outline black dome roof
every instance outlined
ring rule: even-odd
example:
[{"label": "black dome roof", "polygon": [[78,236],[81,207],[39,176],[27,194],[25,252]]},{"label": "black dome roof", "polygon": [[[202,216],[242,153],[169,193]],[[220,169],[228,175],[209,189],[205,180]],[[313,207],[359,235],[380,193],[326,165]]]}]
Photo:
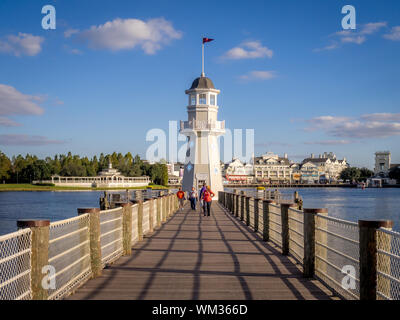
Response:
[{"label": "black dome roof", "polygon": [[200,77],[199,77],[194,80],[190,89],[215,89],[212,80],[206,77],[202,76]]}]

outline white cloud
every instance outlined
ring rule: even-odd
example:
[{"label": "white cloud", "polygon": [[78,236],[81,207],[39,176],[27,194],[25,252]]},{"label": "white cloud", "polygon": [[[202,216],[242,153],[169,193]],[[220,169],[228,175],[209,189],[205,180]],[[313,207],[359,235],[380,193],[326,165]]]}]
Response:
[{"label": "white cloud", "polygon": [[276,77],[276,75],[274,71],[252,71],[240,76],[239,78],[242,80],[250,81],[253,80],[268,80]]},{"label": "white cloud", "polygon": [[320,130],[324,131],[329,135],[336,137],[353,139],[356,138],[366,139],[371,138],[384,138],[392,136],[400,135],[400,114],[396,113],[375,113],[371,114],[364,114],[358,119],[353,119],[346,117],[340,117],[326,116],[316,117],[306,121],[312,125],[304,129],[307,131],[313,131]]},{"label": "white cloud", "polygon": [[389,33],[383,35],[384,38],[394,41],[400,41],[400,26],[394,26]]},{"label": "white cloud", "polygon": [[41,136],[31,136],[24,134],[1,134],[0,137],[0,145],[13,146],[40,146],[52,144],[62,144],[65,142],[63,141],[55,140],[51,140],[45,137]]},{"label": "white cloud", "polygon": [[328,116],[322,116],[311,118],[313,119],[305,120],[311,125],[303,130],[308,131],[315,131],[320,129],[332,127],[350,119],[351,118],[345,117],[341,117],[326,115]]},{"label": "white cloud", "polygon": [[354,121],[343,123],[329,130],[329,133],[335,136],[340,137],[363,138],[383,138],[391,136],[400,135],[400,123],[391,123],[375,121]]},{"label": "white cloud", "polygon": [[80,30],[78,29],[71,29],[73,28],[69,29],[64,32],[64,36],[65,38],[69,38],[73,35],[79,33]]},{"label": "white cloud", "polygon": [[[137,19],[122,19],[118,18],[98,26],[93,26],[79,33],[79,37],[87,41],[90,48],[98,49],[107,49],[113,51],[132,49],[139,46],[146,54],[154,54],[165,45],[176,39],[180,39],[183,34],[179,31],[175,30],[171,23],[163,18],[157,18],[144,21]],[[71,36],[73,34],[69,33],[67,35]]]},{"label": "white cloud", "polygon": [[11,127],[21,126],[20,125],[20,124],[12,120],[5,117],[0,117],[0,126]]},{"label": "white cloud", "polygon": [[12,35],[7,36],[5,40],[0,40],[0,52],[12,54],[18,57],[24,55],[30,56],[34,56],[41,52],[42,49],[41,46],[45,38],[39,36],[35,36],[31,34],[20,33],[16,36]]},{"label": "white cloud", "polygon": [[383,28],[387,26],[387,22],[377,22],[375,23],[369,23],[362,25],[361,29],[360,34],[372,34],[377,32],[382,28]]},{"label": "white cloud", "polygon": [[365,114],[360,117],[364,120],[371,121],[377,121],[400,122],[400,113],[374,113],[372,114]]},{"label": "white cloud", "polygon": [[310,145],[343,145],[352,143],[352,141],[348,140],[321,140],[323,141],[319,141],[305,142],[305,144]]},{"label": "white cloud", "polygon": [[342,30],[334,33],[329,36],[332,37],[336,40],[332,40],[330,44],[324,47],[315,49],[313,50],[317,52],[336,49],[347,43],[351,43],[355,44],[360,45],[367,41],[367,37],[380,31],[380,29],[387,27],[387,22],[374,22],[360,25],[354,30]]},{"label": "white cloud", "polygon": [[0,84],[0,125],[3,126],[18,126],[19,124],[10,119],[1,116],[16,115],[40,115],[45,111],[37,103],[43,101],[43,97],[39,96],[33,96],[24,94],[15,89],[14,87],[2,84]]},{"label": "white cloud", "polygon": [[344,43],[352,43],[361,44],[365,42],[366,41],[366,37],[364,36],[345,36],[347,37],[342,37],[341,40]]},{"label": "white cloud", "polygon": [[0,84],[0,115],[24,115],[28,114],[39,115],[45,111],[36,103],[41,101],[44,99],[42,97],[38,96],[27,95],[20,92],[13,87],[8,85]]},{"label": "white cloud", "polygon": [[239,46],[231,49],[224,54],[222,58],[227,59],[235,59],[233,60],[242,59],[246,59],[263,58],[265,57],[272,58],[273,55],[273,51],[267,47],[262,45],[260,41],[248,41],[243,43]]}]

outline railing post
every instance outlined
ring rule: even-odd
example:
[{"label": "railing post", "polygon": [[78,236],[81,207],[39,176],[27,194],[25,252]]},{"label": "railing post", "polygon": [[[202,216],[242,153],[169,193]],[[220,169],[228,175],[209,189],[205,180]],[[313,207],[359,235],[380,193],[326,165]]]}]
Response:
[{"label": "railing post", "polygon": [[150,232],[152,233],[154,230],[154,216],[153,218],[154,212],[154,203],[153,199],[149,199],[149,231]]},{"label": "railing post", "polygon": [[240,196],[239,194],[235,194],[235,202],[236,202],[234,215],[236,216],[234,217],[239,217],[240,207]]},{"label": "railing post", "polygon": [[169,198],[169,214],[171,217],[174,213],[174,197],[173,199],[174,195],[172,193]]},{"label": "railing post", "polygon": [[231,195],[232,207],[230,211],[231,214],[234,214],[236,206],[236,191],[234,190]]},{"label": "railing post", "polygon": [[132,207],[131,203],[124,203],[122,204],[123,212],[123,254],[126,255],[131,255],[132,253]]},{"label": "railing post", "polygon": [[161,226],[161,197],[159,197],[156,199],[157,209],[157,223],[156,221],[157,227],[159,227]]},{"label": "railing post", "polygon": [[240,202],[240,220],[243,221],[244,219],[245,203],[245,196],[243,191],[241,191]]},{"label": "railing post", "polygon": [[48,265],[49,231],[50,220],[17,220],[17,227],[21,229],[30,228],[32,232],[31,253],[31,282],[32,300],[47,300],[48,296],[48,290],[42,287],[42,281],[45,275],[42,272],[42,268]]},{"label": "railing post", "polygon": [[320,213],[318,214],[323,214],[327,215],[327,209],[323,208],[304,208],[304,231],[303,229],[304,237],[304,247],[303,270],[303,277],[313,277],[315,273],[315,214]]},{"label": "railing post", "polygon": [[95,278],[101,276],[103,267],[102,262],[100,236],[101,236],[100,227],[100,208],[77,208],[78,215],[89,213],[89,222],[90,244],[90,253],[91,263],[92,277]]},{"label": "railing post", "polygon": [[138,220],[138,241],[142,241],[143,239],[143,200],[138,200]]},{"label": "railing post", "polygon": [[245,199],[245,218],[246,216],[245,221],[247,226],[250,226],[250,198],[251,198],[250,196],[246,196]]},{"label": "railing post", "polygon": [[263,200],[263,240],[265,241],[269,241],[269,220],[270,204],[274,204],[275,203],[273,200],[269,199],[265,200]]},{"label": "railing post", "polygon": [[288,213],[289,207],[293,207],[297,206],[293,203],[288,204],[284,203],[286,204],[281,204],[281,215],[282,235],[282,254],[284,255],[288,255],[289,253],[289,218]]},{"label": "railing post", "polygon": [[259,203],[260,199],[258,198],[254,198],[254,231],[257,232],[259,227]]},{"label": "railing post", "polygon": [[161,199],[162,199],[162,222],[165,223],[167,218],[167,196],[165,195],[163,195]]},{"label": "railing post", "polygon": [[360,266],[360,300],[376,300],[377,286],[377,242],[376,231],[380,228],[392,228],[394,222],[390,220],[360,220],[358,221],[360,236],[359,234]]}]

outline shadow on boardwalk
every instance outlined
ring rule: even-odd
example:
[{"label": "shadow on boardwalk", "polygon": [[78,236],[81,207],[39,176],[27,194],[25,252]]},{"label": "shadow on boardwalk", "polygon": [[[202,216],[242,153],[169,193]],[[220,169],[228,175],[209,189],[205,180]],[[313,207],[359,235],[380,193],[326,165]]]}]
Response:
[{"label": "shadow on boardwalk", "polygon": [[67,299],[83,300],[88,299],[176,299],[266,299],[293,300],[316,299],[320,300],[337,299],[332,293],[316,280],[303,278],[300,270],[293,260],[281,255],[274,245],[262,241],[261,237],[228,213],[214,200],[212,207],[212,216],[204,217],[199,210],[193,211],[185,206],[185,210],[177,212],[170,220],[159,229],[134,246],[132,255],[122,257],[112,265],[104,269],[101,277],[90,280]]}]

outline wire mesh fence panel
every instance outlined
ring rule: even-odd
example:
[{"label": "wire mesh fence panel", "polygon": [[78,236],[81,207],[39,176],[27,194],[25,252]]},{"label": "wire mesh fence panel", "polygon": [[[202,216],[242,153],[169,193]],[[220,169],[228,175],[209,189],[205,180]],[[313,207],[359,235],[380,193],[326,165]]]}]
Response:
[{"label": "wire mesh fence panel", "polygon": [[0,237],[0,300],[28,300],[32,298],[31,285],[30,281],[31,273],[31,239],[32,233],[30,229],[24,229]]},{"label": "wire mesh fence panel", "polygon": [[299,210],[289,207],[288,210],[289,235],[289,252],[298,262],[303,263],[304,253],[304,216],[303,211]]},{"label": "wire mesh fence panel", "polygon": [[132,207],[132,245],[133,245],[139,240],[138,227],[138,204],[134,204]]},{"label": "wire mesh fence panel", "polygon": [[111,263],[117,259],[121,256],[123,251],[122,234],[122,208],[117,208],[109,210],[100,211],[100,241],[101,249],[102,263],[104,266],[109,263]]},{"label": "wire mesh fence panel", "polygon": [[318,214],[316,214],[315,219],[315,275],[338,293],[347,299],[359,299],[360,294],[359,267],[359,229],[357,223],[347,221]]},{"label": "wire mesh fence panel", "polygon": [[150,208],[149,201],[145,201],[147,202],[143,202],[143,217],[142,221],[143,227],[143,235],[147,234],[148,233],[150,229],[150,225],[149,221],[150,215],[149,216],[150,210],[149,210]]},{"label": "wire mesh fence panel", "polygon": [[382,300],[400,300],[400,233],[381,228],[377,230],[377,299]]},{"label": "wire mesh fence panel", "polygon": [[280,205],[269,204],[269,239],[273,242],[281,247],[282,245],[282,230],[281,213],[281,209]]},{"label": "wire mesh fence panel", "polygon": [[255,202],[254,198],[250,198],[249,201],[249,217],[250,227],[254,229],[255,225]]},{"label": "wire mesh fence panel", "polygon": [[48,299],[60,299],[74,291],[75,289],[88,280],[91,275],[90,245],[89,222],[89,215],[85,214],[74,218],[58,221],[50,224],[49,233],[49,266],[53,266],[55,274],[49,273],[48,278],[49,282]]}]

